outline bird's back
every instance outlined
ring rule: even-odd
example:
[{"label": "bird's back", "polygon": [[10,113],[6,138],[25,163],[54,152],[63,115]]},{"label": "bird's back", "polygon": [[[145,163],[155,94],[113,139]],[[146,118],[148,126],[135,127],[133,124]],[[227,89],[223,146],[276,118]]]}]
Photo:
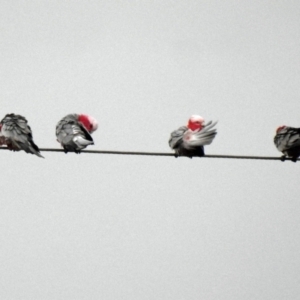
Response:
[{"label": "bird's back", "polygon": [[78,121],[78,114],[69,114],[62,119],[57,123],[56,130],[56,134],[58,142],[60,142],[64,149],[68,151],[78,151],[85,148],[88,144],[89,145],[93,144],[93,140],[91,136],[84,126]]},{"label": "bird's back", "polygon": [[275,135],[274,140],[274,142],[278,150],[282,152],[289,150],[293,148],[297,148],[300,147],[300,128],[286,127],[282,129]]},{"label": "bird's back", "polygon": [[5,142],[11,150],[17,151],[21,149],[28,153],[35,154],[40,157],[44,157],[39,153],[39,147],[33,142],[33,138],[31,129],[27,122],[26,118],[20,115],[11,114],[7,114],[1,121],[1,135],[5,138]]}]

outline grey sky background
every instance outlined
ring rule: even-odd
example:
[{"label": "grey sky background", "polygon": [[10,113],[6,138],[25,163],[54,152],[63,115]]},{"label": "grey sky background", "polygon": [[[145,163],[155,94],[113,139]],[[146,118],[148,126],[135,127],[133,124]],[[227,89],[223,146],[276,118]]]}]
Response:
[{"label": "grey sky background", "polygon": [[[23,153],[1,151],[0,252],[0,299],[208,299],[298,299],[300,275],[300,236],[299,165],[291,162],[174,158],[51,153],[44,153],[45,160]],[[218,134],[212,145],[206,148],[206,154],[280,155],[273,143],[275,129],[280,125],[299,126],[300,95],[300,1],[14,1],[2,0],[0,4],[1,98],[1,114],[16,113],[26,116],[33,131],[35,141],[39,147],[59,147],[55,137],[55,125],[60,118],[69,113],[87,113],[99,120],[99,129],[93,135],[96,145],[88,149],[145,151],[169,151],[168,140],[171,131],[186,123],[191,114],[199,114],[208,120],[218,120]]]}]

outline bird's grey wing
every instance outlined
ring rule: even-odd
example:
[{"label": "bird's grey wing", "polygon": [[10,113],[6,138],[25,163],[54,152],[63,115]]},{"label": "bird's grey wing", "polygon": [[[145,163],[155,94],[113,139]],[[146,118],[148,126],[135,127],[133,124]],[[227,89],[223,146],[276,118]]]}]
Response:
[{"label": "bird's grey wing", "polygon": [[76,123],[77,123],[77,115],[75,114],[70,114],[66,116],[59,121],[56,126],[56,133],[57,139],[60,143],[61,142],[63,141],[65,137],[70,136],[71,139],[74,133],[73,132],[72,125]]},{"label": "bird's grey wing", "polygon": [[195,131],[188,130],[184,133],[183,140],[183,144],[184,148],[188,149],[192,149],[201,146],[203,146],[211,144],[217,133],[216,128],[213,127],[217,124],[217,122],[213,122],[211,121],[207,123],[207,125],[199,131],[195,132]]},{"label": "bird's grey wing", "polygon": [[10,144],[13,150],[24,150],[25,152],[35,154],[40,157],[44,157],[40,153],[37,145],[33,142],[33,138],[31,129],[27,122],[26,118],[22,116],[13,114],[7,114],[0,123],[2,124],[1,133],[4,138],[5,136],[6,144]]},{"label": "bird's grey wing", "polygon": [[64,147],[64,145],[73,148],[83,149],[84,148],[88,145],[93,144],[93,140],[91,136],[84,127],[78,122],[76,118],[71,117],[75,115],[68,115],[60,121],[58,123],[56,127],[56,133],[57,139]]},{"label": "bird's grey wing", "polygon": [[80,148],[82,149],[89,145],[90,145],[94,144],[93,139],[91,136],[82,124],[79,124],[80,132],[81,133],[77,133],[79,134],[75,136],[73,140],[76,145]]},{"label": "bird's grey wing", "polygon": [[274,136],[274,142],[278,150],[282,152],[291,149],[291,148],[300,147],[300,128],[286,127]]},{"label": "bird's grey wing", "polygon": [[184,133],[189,129],[185,126],[183,126],[172,132],[169,141],[169,147],[170,145],[171,149],[175,149],[181,146],[183,142],[183,139]]},{"label": "bird's grey wing", "polygon": [[79,122],[79,126],[81,130],[81,133],[86,140],[92,142],[93,142],[93,138],[92,137],[85,127],[81,124]]},{"label": "bird's grey wing", "polygon": [[25,142],[27,138],[27,135],[31,135],[31,131],[29,126],[27,125],[27,121],[24,117],[17,115],[11,114],[7,114],[1,121],[2,126],[1,131],[2,134],[5,138],[12,139],[15,141],[18,141]]}]

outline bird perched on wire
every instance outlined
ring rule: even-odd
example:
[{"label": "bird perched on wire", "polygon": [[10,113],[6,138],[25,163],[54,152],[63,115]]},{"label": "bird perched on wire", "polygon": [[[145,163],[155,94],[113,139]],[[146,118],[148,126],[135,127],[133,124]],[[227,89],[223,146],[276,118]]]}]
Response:
[{"label": "bird perched on wire", "polygon": [[300,155],[300,128],[296,128],[285,126],[281,126],[277,128],[275,137],[274,138],[274,142],[278,150],[284,154],[281,158],[282,161],[285,161],[286,156],[291,158],[291,160],[295,163]]},{"label": "bird perched on wire", "polygon": [[33,142],[33,138],[31,129],[27,122],[26,118],[20,115],[12,114],[8,114],[0,121],[0,144],[7,145],[8,149],[14,151],[18,151],[23,150],[27,153],[35,154],[39,157],[43,158],[37,145]]},{"label": "bird perched on wire", "polygon": [[210,121],[206,124],[204,119],[200,116],[196,115],[192,115],[188,121],[187,126],[183,126],[172,132],[169,141],[169,145],[175,152],[175,157],[182,156],[187,156],[191,158],[194,156],[200,157],[205,155],[204,146],[211,144],[217,133],[215,128],[212,128],[218,123]]},{"label": "bird perched on wire", "polygon": [[57,141],[61,144],[64,149],[65,153],[69,152],[74,152],[78,154],[85,148],[89,145],[93,145],[94,143],[91,134],[98,128],[98,124],[96,120],[92,117],[88,115],[82,114],[69,114],[63,118],[57,123],[56,130]]}]

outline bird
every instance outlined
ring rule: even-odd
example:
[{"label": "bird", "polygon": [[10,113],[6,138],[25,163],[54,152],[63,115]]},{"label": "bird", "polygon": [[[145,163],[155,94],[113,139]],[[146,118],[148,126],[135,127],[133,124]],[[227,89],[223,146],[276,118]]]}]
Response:
[{"label": "bird", "polygon": [[0,144],[7,145],[8,150],[17,151],[23,150],[27,153],[35,154],[39,157],[44,158],[41,154],[39,149],[37,145],[33,142],[33,138],[31,129],[29,125],[27,124],[28,122],[24,116],[19,115],[11,113],[12,114],[6,114],[4,118],[0,121]]},{"label": "bird", "polygon": [[210,121],[206,124],[204,118],[198,115],[193,115],[189,118],[187,126],[181,126],[176,130],[172,132],[169,141],[169,145],[171,149],[175,150],[175,157],[182,156],[186,156],[191,158],[195,156],[201,157],[205,155],[204,149],[204,145],[208,145],[211,144],[217,133],[215,128],[212,128],[218,123]]},{"label": "bird", "polygon": [[300,155],[300,128],[296,128],[283,125],[277,128],[275,137],[274,138],[274,142],[278,150],[284,154],[281,158],[282,161],[285,161],[286,157],[290,157],[293,162],[296,162],[298,158]]},{"label": "bird", "polygon": [[85,114],[69,114],[63,118],[57,123],[56,128],[56,134],[57,140],[63,148],[65,153],[72,152],[79,154],[81,150],[85,148],[89,145],[93,145],[94,143],[93,139],[90,134],[97,130],[98,126],[98,123],[95,118]]}]

